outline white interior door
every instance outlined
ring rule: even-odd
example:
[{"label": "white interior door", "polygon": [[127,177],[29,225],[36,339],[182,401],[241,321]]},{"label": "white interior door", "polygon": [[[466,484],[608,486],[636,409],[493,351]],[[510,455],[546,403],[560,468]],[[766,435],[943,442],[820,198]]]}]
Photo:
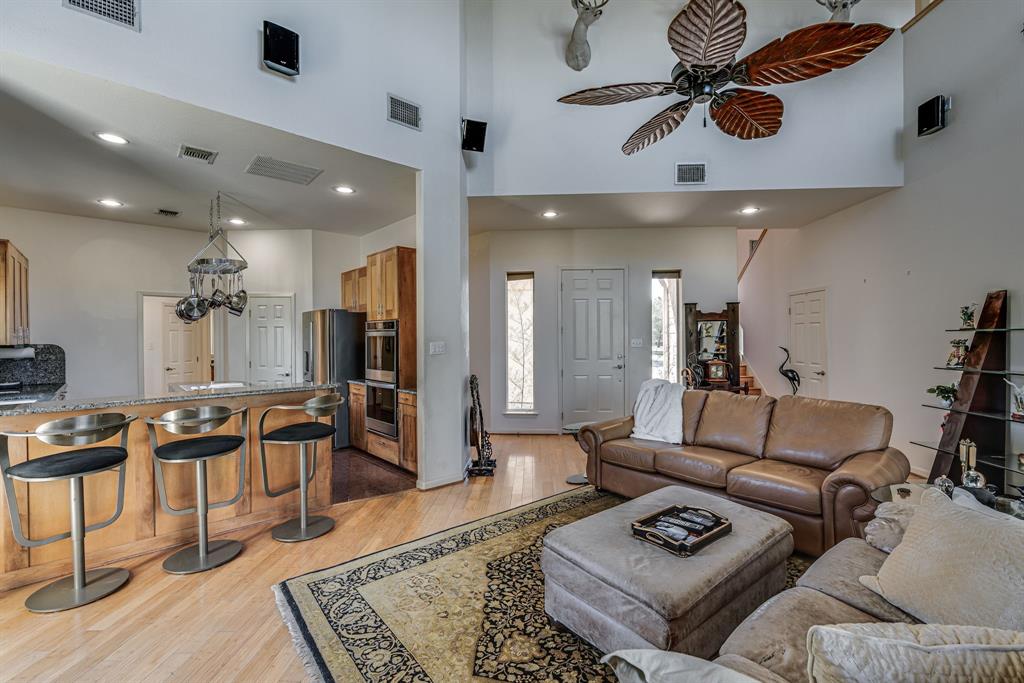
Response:
[{"label": "white interior door", "polygon": [[789,332],[790,350],[792,356],[791,365],[800,375],[801,379],[799,394],[813,398],[828,398],[826,311],[826,290],[818,290],[790,295],[790,328]]},{"label": "white interior door", "polygon": [[599,421],[625,415],[625,365],[624,271],[620,269],[598,270],[563,270],[561,281],[562,424]]},{"label": "white interior door", "polygon": [[249,326],[249,382],[258,386],[279,386],[293,383],[293,345],[294,317],[293,306],[291,297],[251,297],[248,304]]},{"label": "white interior door", "polygon": [[200,363],[202,337],[201,330],[204,326],[199,323],[186,324],[176,316],[174,302],[163,302],[162,307],[162,358],[164,374],[164,389],[170,391],[175,385],[198,383],[203,379]]}]

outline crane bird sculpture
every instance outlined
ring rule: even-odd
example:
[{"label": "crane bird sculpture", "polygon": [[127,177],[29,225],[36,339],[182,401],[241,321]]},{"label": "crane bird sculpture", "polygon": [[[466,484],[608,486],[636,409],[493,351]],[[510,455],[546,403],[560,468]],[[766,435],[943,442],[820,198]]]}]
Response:
[{"label": "crane bird sculpture", "polygon": [[790,364],[791,356],[789,350],[785,347],[778,347],[785,352],[786,357],[782,364],[779,367],[779,373],[789,381],[793,395],[797,395],[801,382],[801,378],[798,372],[794,369],[785,367],[789,362]]}]

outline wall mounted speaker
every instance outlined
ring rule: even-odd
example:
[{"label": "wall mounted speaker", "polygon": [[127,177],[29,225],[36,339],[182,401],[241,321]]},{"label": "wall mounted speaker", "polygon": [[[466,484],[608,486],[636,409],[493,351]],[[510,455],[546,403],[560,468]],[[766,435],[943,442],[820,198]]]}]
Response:
[{"label": "wall mounted speaker", "polygon": [[938,95],[919,106],[918,111],[918,137],[931,135],[945,128],[947,124],[947,113],[950,108],[951,99],[942,95]]},{"label": "wall mounted speaker", "polygon": [[462,145],[462,149],[467,151],[480,152],[484,151],[485,140],[487,124],[486,122],[463,119],[462,126],[463,130]]},{"label": "wall mounted speaker", "polygon": [[299,34],[269,21],[264,21],[263,34],[263,62],[267,68],[289,76],[295,76],[299,74]]}]

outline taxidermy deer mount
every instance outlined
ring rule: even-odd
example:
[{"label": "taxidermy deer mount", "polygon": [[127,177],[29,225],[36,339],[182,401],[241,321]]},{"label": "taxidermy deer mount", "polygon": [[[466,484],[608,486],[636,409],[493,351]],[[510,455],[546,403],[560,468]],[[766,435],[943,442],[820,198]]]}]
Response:
[{"label": "taxidermy deer mount", "polygon": [[849,22],[850,20],[852,7],[857,4],[861,0],[816,0],[816,2],[832,12],[829,22]]},{"label": "taxidermy deer mount", "polygon": [[589,65],[591,58],[591,50],[587,37],[589,27],[599,19],[603,13],[602,8],[607,4],[608,0],[570,0],[572,6],[578,15],[565,53],[566,63],[574,70],[581,71]]},{"label": "taxidermy deer mount", "polygon": [[[743,140],[761,139],[777,134],[782,126],[783,101],[773,94],[745,88],[726,88],[731,83],[741,86],[769,86],[803,81],[855,64],[888,39],[895,29],[877,24],[821,23],[799,29],[769,43],[737,62],[736,57],[746,38],[746,10],[738,0],[690,0],[668,26],[668,41],[677,61],[669,81],[620,84],[588,89],[559,98],[559,102],[581,105],[612,105],[656,96],[677,95],[683,98],[657,114],[633,133],[622,147],[623,154],[632,155],[663,139],[676,130],[695,104],[706,104],[711,118],[722,132]],[[836,0],[851,6],[851,0]]]}]

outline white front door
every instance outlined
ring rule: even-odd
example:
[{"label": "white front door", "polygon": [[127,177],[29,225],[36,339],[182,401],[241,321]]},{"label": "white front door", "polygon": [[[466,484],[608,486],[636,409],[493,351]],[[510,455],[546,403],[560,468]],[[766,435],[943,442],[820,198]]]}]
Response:
[{"label": "white front door", "polygon": [[199,360],[201,353],[200,345],[202,341],[201,323],[186,324],[175,313],[175,302],[163,302],[162,307],[162,356],[164,375],[164,390],[171,391],[177,384],[188,384],[201,382],[202,377]]},{"label": "white front door", "polygon": [[250,297],[247,310],[249,317],[249,383],[259,386],[279,386],[293,383],[293,357],[294,317],[291,297]]},{"label": "white front door", "polygon": [[792,357],[791,367],[798,372],[801,378],[799,394],[813,398],[828,398],[826,311],[826,290],[818,290],[790,295],[789,309],[790,317],[789,343]]},{"label": "white front door", "polygon": [[562,270],[561,289],[562,416],[562,425],[583,422],[595,422],[625,415],[625,355],[624,271],[620,269],[589,270]]}]

